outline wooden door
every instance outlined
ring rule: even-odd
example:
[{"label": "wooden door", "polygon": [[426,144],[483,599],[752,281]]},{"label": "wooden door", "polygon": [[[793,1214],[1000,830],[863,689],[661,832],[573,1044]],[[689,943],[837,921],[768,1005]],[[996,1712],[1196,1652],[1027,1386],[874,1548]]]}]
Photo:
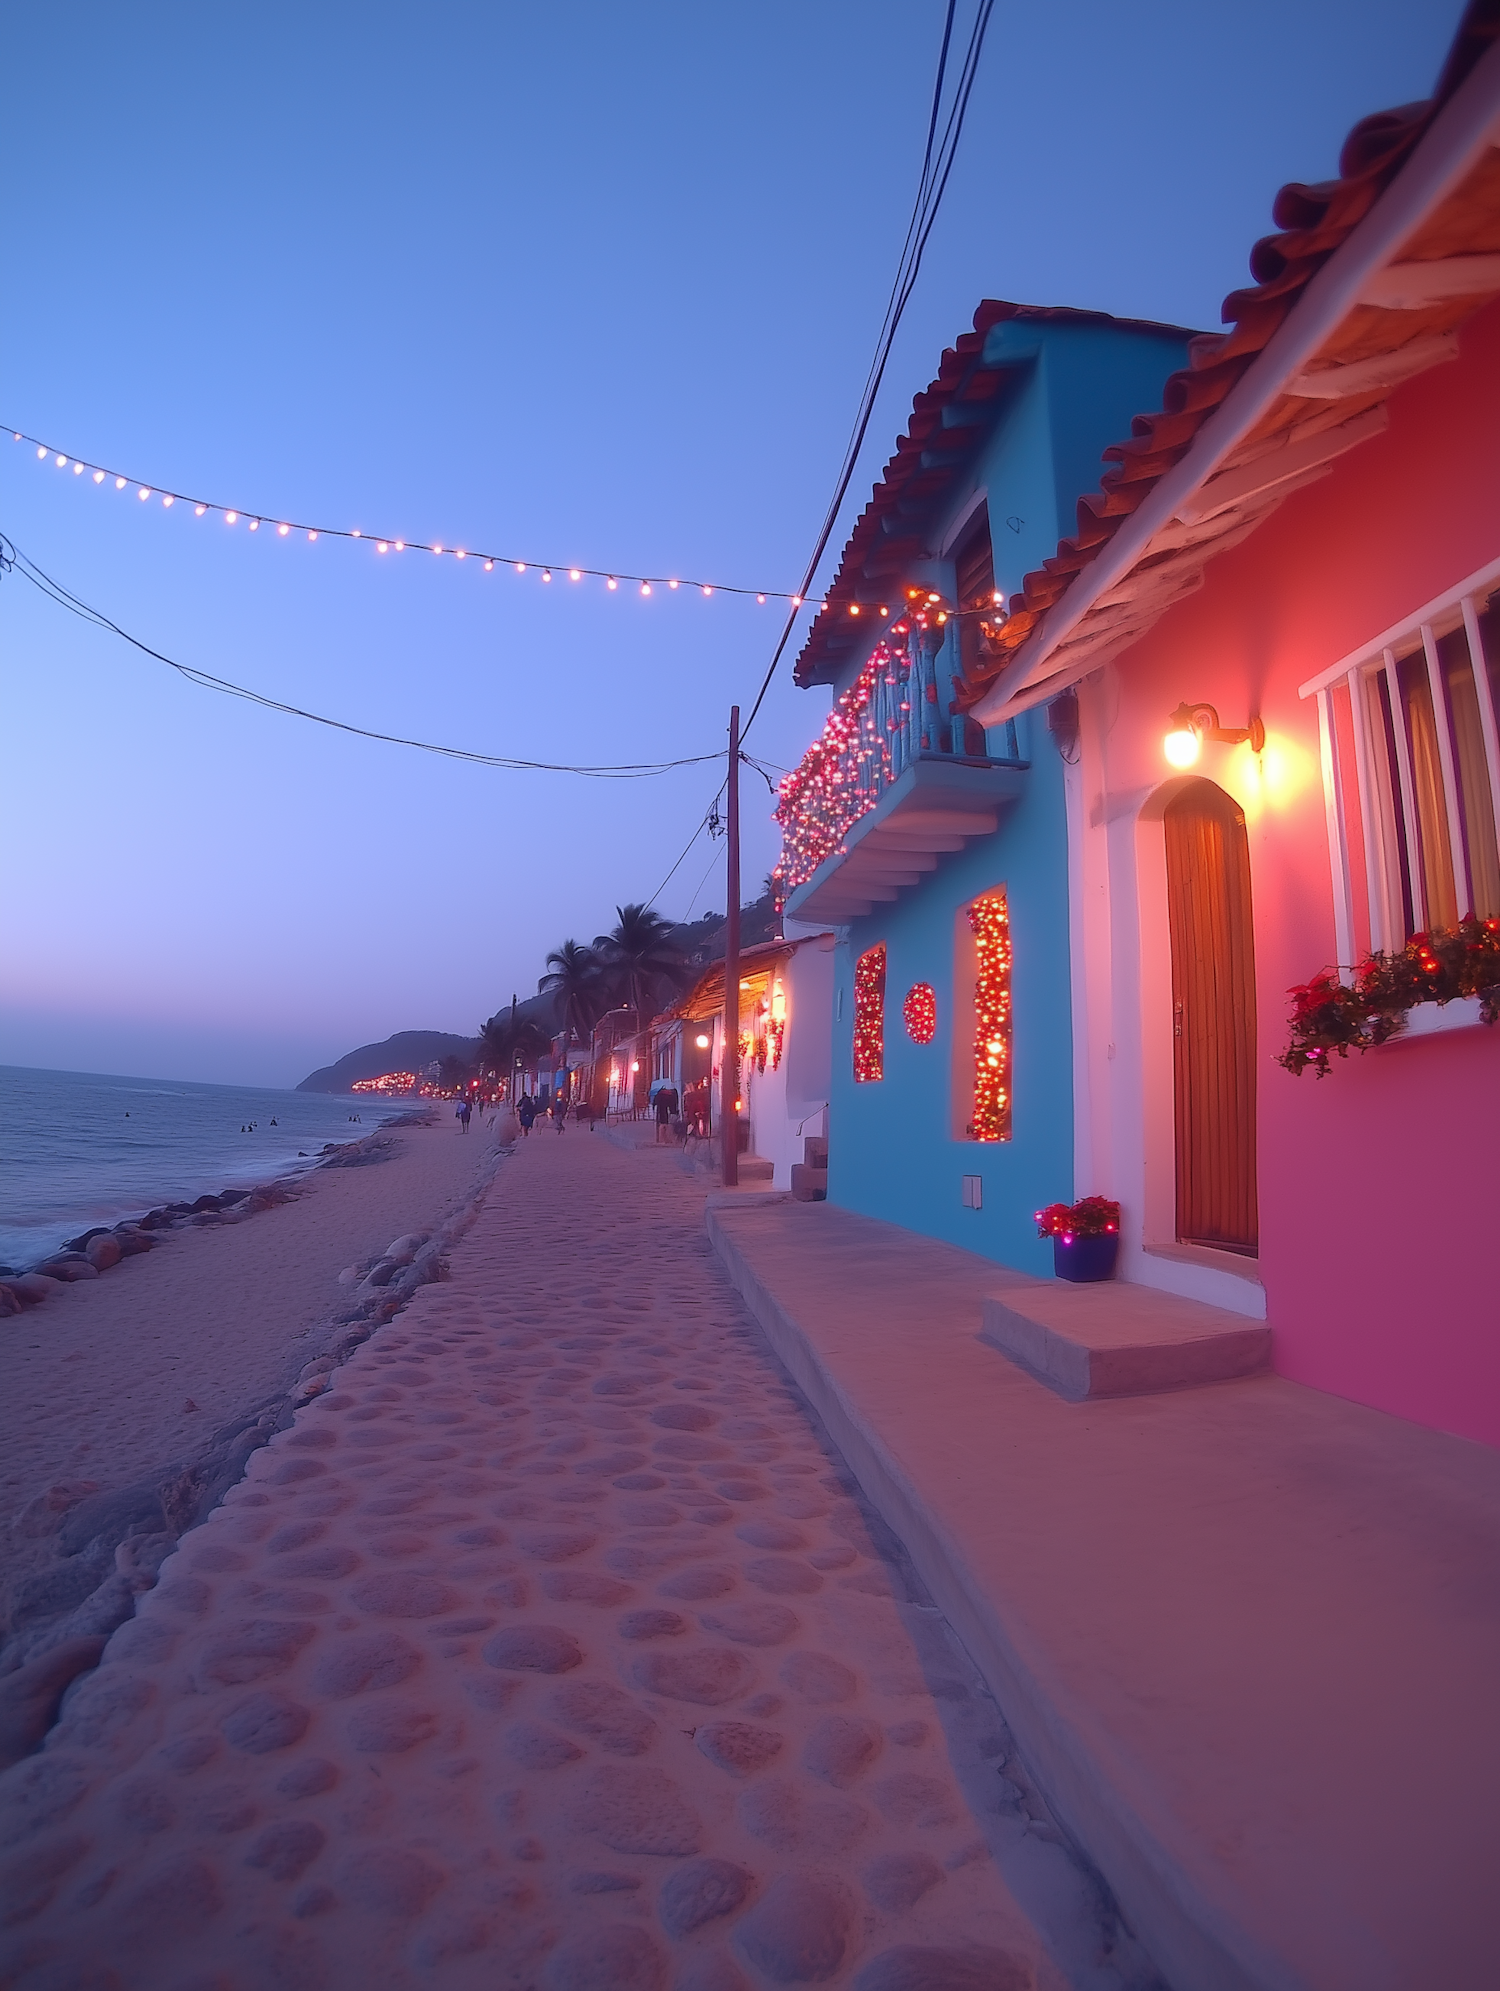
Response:
[{"label": "wooden door", "polygon": [[1179,1240],[1253,1256],[1259,1248],[1256,1173],[1256,1016],[1249,852],[1244,816],[1231,797],[1209,780],[1191,781],[1166,807],[1164,819],[1173,998],[1177,1236]]}]

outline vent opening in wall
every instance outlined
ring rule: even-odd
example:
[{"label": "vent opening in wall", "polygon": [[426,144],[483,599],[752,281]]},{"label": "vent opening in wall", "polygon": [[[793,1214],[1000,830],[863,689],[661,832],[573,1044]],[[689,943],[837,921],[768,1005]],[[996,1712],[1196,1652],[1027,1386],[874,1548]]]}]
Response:
[{"label": "vent opening in wall", "polygon": [[966,1209],[982,1209],[982,1198],[983,1178],[977,1175],[963,1175],[961,1179],[961,1206]]}]

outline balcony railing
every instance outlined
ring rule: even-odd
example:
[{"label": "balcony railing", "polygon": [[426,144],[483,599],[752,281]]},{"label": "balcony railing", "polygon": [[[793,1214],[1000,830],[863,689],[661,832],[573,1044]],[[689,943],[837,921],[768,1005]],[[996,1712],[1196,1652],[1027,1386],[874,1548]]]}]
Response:
[{"label": "balcony railing", "polygon": [[830,858],[844,853],[848,832],[878,805],[882,795],[915,761],[935,759],[977,767],[1024,768],[1013,720],[1005,725],[1006,754],[988,755],[975,723],[943,712],[938,659],[943,639],[938,630],[914,626],[879,642],[855,682],[837,699],[820,736],[782,783],[775,817],[782,830],[782,856],[773,876],[779,901],[783,902]]}]

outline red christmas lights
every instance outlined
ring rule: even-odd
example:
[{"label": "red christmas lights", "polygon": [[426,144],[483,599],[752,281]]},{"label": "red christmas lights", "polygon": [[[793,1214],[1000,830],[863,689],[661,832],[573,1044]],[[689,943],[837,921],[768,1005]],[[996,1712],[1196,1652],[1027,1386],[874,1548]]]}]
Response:
[{"label": "red christmas lights", "polygon": [[974,1073],[974,1104],[970,1132],[977,1141],[1008,1141],[1012,1135],[1012,1000],[1011,987],[1012,947],[1005,890],[1000,888],[977,899],[968,909],[968,919],[976,941]]},{"label": "red christmas lights", "polygon": [[937,1021],[937,1006],[935,992],[931,985],[921,981],[910,988],[903,1005],[903,1019],[907,1033],[911,1040],[920,1045],[931,1044],[936,1033]]},{"label": "red christmas lights", "polygon": [[932,663],[949,615],[934,594],[912,604],[889,630],[900,646],[881,638],[853,684],[836,701],[819,738],[808,748],[797,768],[782,781],[775,817],[782,829],[782,856],[772,876],[778,906],[834,854],[842,854],[848,830],[875,807],[883,789],[918,753],[932,749],[932,720],[925,707],[938,701]]},{"label": "red christmas lights", "polygon": [[883,1079],[884,1007],[886,972],[886,946],[881,942],[860,956],[855,967],[854,1000],[853,1071],[856,1083],[874,1082]]}]

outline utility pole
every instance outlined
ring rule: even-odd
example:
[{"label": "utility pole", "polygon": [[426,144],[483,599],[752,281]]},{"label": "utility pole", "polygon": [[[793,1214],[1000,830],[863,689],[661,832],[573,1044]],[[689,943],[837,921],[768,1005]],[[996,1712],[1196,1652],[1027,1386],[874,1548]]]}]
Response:
[{"label": "utility pole", "polygon": [[738,774],[740,709],[736,704],[730,714],[727,789],[727,897],[725,975],[721,1091],[722,1183],[726,1189],[738,1186],[738,1119],[739,1073],[740,835]]}]

